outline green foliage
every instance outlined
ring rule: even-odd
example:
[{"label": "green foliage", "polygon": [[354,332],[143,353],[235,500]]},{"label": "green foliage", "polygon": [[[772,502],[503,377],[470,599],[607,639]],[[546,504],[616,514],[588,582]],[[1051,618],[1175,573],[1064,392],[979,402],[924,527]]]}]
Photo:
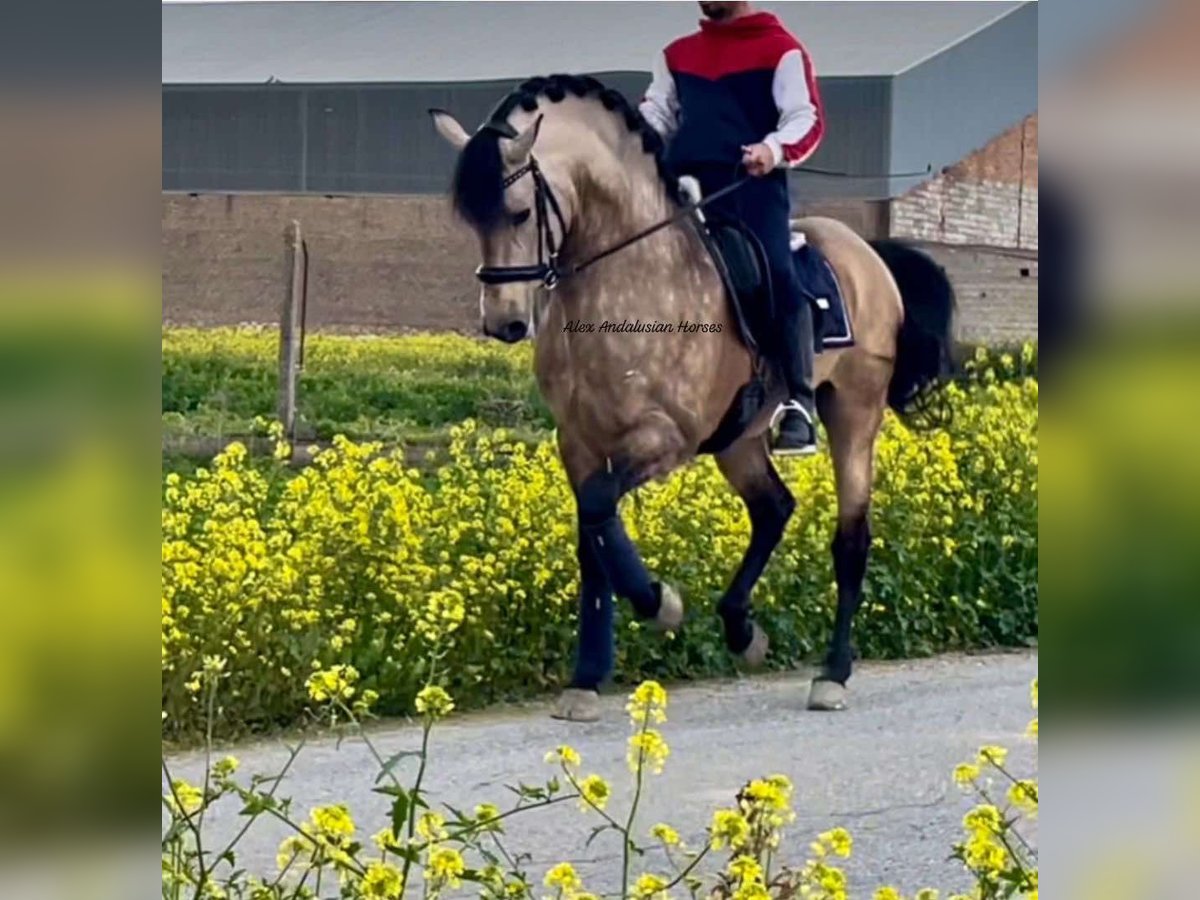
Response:
[{"label": "green foliage", "polygon": [[[254,462],[235,444],[207,468],[168,477],[163,504],[162,699],[167,737],[191,739],[201,726],[191,694],[206,656],[220,656],[232,662],[224,728],[253,729],[297,721],[306,701],[297,677],[315,667],[353,665],[386,714],[405,710],[428,675],[424,661],[436,652],[457,699],[472,705],[548,690],[566,682],[574,650],[577,584],[573,504],[552,443],[527,444],[468,422],[454,429],[450,446],[419,472],[400,455],[341,439],[300,472]],[[946,389],[955,414],[950,430],[914,434],[889,414],[879,444],[871,562],[854,638],[865,657],[907,657],[946,650],[1022,644],[1036,637],[1038,589],[1037,382],[1029,381]],[[626,603],[619,603],[617,677],[682,679],[732,672],[714,609],[749,540],[749,524],[742,504],[706,457],[661,484],[645,485],[622,506],[623,517],[652,571],[681,588],[690,616],[676,639],[668,641],[630,619]],[[786,668],[819,656],[829,635],[836,598],[829,549],[836,506],[832,468],[825,456],[783,462],[781,473],[799,502],[787,533],[754,594],[755,612],[772,638],[771,664]]]}]

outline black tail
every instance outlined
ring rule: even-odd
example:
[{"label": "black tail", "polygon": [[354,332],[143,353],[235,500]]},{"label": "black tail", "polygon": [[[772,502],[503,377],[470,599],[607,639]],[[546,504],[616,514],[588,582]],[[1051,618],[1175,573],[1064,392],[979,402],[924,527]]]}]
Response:
[{"label": "black tail", "polygon": [[898,285],[904,309],[904,321],[898,337],[896,364],[888,390],[888,405],[914,425],[930,425],[944,423],[948,418],[948,408],[936,402],[937,390],[953,375],[953,322],[956,306],[954,291],[944,269],[926,254],[904,242],[893,240],[877,240],[870,244],[884,261]]}]

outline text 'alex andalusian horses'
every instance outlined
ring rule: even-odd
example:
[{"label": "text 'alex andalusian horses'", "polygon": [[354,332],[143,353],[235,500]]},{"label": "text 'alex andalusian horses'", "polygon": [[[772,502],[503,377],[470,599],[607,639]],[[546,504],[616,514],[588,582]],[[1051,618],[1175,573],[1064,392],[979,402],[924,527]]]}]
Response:
[{"label": "text 'alex andalusian horses'", "polygon": [[[558,702],[557,716],[585,720],[597,716],[597,689],[613,668],[613,594],[629,599],[637,615],[671,631],[683,622],[683,604],[676,590],[650,575],[617,515],[619,498],[646,480],[665,475],[703,452],[713,452],[720,470],[745,502],[752,526],[749,548],[718,606],[728,649],[754,665],[767,655],[767,637],[752,618],[751,594],[796,505],[772,464],[764,435],[783,390],[779,377],[742,341],[722,277],[693,214],[683,208],[674,183],[662,170],[659,138],[619,94],[586,77],[556,76],[529,80],[506,98],[472,136],[447,112],[432,111],[437,130],[460,152],[453,187],[454,207],[479,236],[482,326],[486,334],[511,342],[534,335],[536,380],[556,422],[560,453],[577,502],[581,586],[578,657],[572,685]],[[837,486],[838,516],[832,550],[839,597],[835,624],[823,670],[811,688],[809,706],[840,709],[851,670],[850,625],[860,602],[870,540],[868,519],[875,443],[886,405],[904,413],[919,404],[948,371],[953,292],[942,270],[925,255],[895,242],[869,244],[836,220],[806,217],[794,224],[828,260],[840,282],[856,338],[852,346],[817,356],[818,410],[828,433]],[[568,323],[637,320],[710,325],[689,334],[567,329]],[[761,387],[754,407],[746,415],[747,386]]]}]

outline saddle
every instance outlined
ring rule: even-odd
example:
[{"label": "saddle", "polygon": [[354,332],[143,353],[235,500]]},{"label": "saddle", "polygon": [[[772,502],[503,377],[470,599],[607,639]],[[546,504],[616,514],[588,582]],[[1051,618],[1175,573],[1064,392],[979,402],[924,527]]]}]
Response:
[{"label": "saddle", "polygon": [[[753,352],[760,353],[760,347],[770,352],[774,335],[775,309],[765,252],[759,240],[743,223],[731,218],[708,214],[701,225],[701,233],[725,283],[732,310],[742,339]],[[835,273],[823,255],[798,232],[792,238],[793,261],[802,290],[812,306],[815,352],[849,346],[854,343],[850,321]]]}]

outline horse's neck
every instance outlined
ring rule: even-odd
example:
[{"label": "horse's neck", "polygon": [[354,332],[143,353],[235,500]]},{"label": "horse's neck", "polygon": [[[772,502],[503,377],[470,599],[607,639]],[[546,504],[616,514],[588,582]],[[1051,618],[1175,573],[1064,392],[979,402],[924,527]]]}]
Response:
[{"label": "horse's neck", "polygon": [[[641,318],[689,314],[689,306],[699,309],[706,301],[695,270],[708,264],[702,246],[688,224],[681,222],[666,227],[616,250],[577,278],[569,279],[561,288],[581,315],[597,320],[627,317],[633,308]],[[678,207],[672,203],[651,159],[643,154],[639,158],[609,161],[612,168],[580,173],[574,185],[578,205],[569,243],[570,263],[582,264],[678,213]],[[688,283],[694,286],[690,292],[682,289]]]}]

